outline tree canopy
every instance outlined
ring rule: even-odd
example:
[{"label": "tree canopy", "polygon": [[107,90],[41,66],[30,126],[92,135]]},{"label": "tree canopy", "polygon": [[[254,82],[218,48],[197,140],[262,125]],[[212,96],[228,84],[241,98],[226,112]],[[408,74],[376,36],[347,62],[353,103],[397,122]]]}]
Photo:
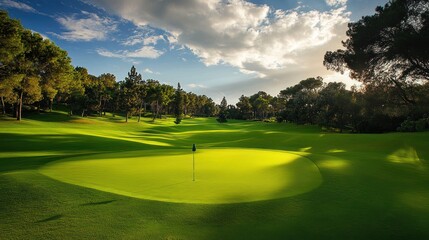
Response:
[{"label": "tree canopy", "polygon": [[412,92],[412,86],[429,80],[429,48],[426,46],[429,41],[429,2],[425,0],[391,0],[383,7],[377,7],[374,15],[364,17],[358,21],[353,23],[349,23],[347,34],[348,39],[342,43],[345,48],[333,52],[329,50],[325,55],[324,64],[328,69],[343,72],[348,69],[352,78],[365,83],[375,83],[395,86],[399,90],[398,93],[406,104],[415,104],[415,100]]},{"label": "tree canopy", "polygon": [[173,115],[177,124],[187,117],[218,117],[219,122],[225,122],[229,118],[248,120],[291,122],[299,124],[317,124],[329,130],[360,132],[412,131],[429,129],[429,49],[426,45],[429,39],[429,2],[421,0],[392,0],[383,7],[377,7],[375,14],[350,24],[347,33],[348,39],[342,43],[345,49],[325,53],[324,65],[329,69],[342,72],[348,69],[351,77],[362,82],[362,86],[348,89],[344,83],[333,82],[325,83],[321,77],[309,77],[292,86],[287,87],[274,96],[264,91],[259,91],[249,96],[242,95],[235,105],[229,104],[224,96],[218,105],[210,97],[184,91],[178,83],[177,88],[153,79],[144,79],[133,65],[126,77],[118,82],[114,74],[106,73],[96,76],[90,74],[86,68],[81,66],[73,67],[67,52],[40,35],[22,27],[19,21],[10,19],[5,11],[0,11],[0,93],[2,114],[13,114],[20,121],[23,111],[33,111],[52,110],[54,104],[67,108],[70,116],[77,113],[83,117],[91,115],[101,117],[109,110],[115,118],[115,114],[124,114],[126,123],[132,116],[138,116],[138,123],[142,115],[151,116],[153,121],[166,115]]}]

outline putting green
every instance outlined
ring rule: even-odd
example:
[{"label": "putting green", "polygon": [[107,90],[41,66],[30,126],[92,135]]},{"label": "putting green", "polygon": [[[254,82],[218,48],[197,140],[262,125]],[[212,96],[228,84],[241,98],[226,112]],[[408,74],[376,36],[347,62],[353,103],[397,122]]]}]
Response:
[{"label": "putting green", "polygon": [[53,163],[40,169],[41,173],[50,177],[64,182],[114,193],[138,198],[170,202],[211,204],[248,202],[288,197],[307,192],[319,186],[322,182],[322,178],[317,167],[312,161],[293,152],[246,149],[235,148],[237,149],[222,149],[198,150],[195,156],[195,181],[193,181],[192,166],[192,152],[183,150],[145,151],[97,155],[92,155],[91,159],[75,158]]}]

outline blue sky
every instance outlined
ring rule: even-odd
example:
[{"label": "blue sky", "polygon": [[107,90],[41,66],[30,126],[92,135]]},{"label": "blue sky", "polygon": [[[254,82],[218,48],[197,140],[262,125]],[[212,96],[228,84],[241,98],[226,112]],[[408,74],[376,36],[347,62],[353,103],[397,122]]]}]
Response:
[{"label": "blue sky", "polygon": [[0,8],[7,10],[12,18],[19,19],[25,27],[41,34],[67,51],[72,59],[73,65],[86,67],[91,74],[113,73],[118,79],[122,81],[133,64],[145,79],[155,79],[174,86],[179,82],[185,90],[210,96],[218,103],[225,95],[229,103],[235,103],[242,94],[250,96],[260,90],[276,95],[283,89],[309,77],[321,76],[327,81],[343,81],[350,85],[354,84],[347,76],[328,71],[322,66],[323,56],[326,51],[341,48],[341,40],[344,40],[348,22],[357,20],[366,15],[372,15],[376,6],[385,4],[387,0],[225,0],[177,0],[171,1],[131,0],[0,0]]}]

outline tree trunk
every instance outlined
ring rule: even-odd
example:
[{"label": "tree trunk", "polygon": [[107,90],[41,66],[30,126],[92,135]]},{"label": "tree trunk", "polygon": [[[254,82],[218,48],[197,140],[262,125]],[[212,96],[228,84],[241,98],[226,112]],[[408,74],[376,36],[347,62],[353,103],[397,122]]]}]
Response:
[{"label": "tree trunk", "polygon": [[142,101],[139,108],[139,113],[138,122],[140,122],[141,117],[141,113],[143,105],[143,101]]},{"label": "tree trunk", "polygon": [[102,108],[103,116],[106,116],[106,105],[107,101],[105,98],[102,105]]},{"label": "tree trunk", "polygon": [[128,120],[129,114],[127,110],[126,115],[126,123],[128,123]]},{"label": "tree trunk", "polygon": [[22,115],[22,109],[23,91],[21,91],[19,100],[18,113],[17,120],[20,121],[21,121]]},{"label": "tree trunk", "polygon": [[18,108],[19,104],[18,101],[15,105],[14,103],[15,117],[17,120],[18,118]]},{"label": "tree trunk", "polygon": [[80,116],[84,117],[85,113],[85,109],[82,110],[82,115]]},{"label": "tree trunk", "polygon": [[156,117],[159,117],[159,102],[157,99],[156,104]]},{"label": "tree trunk", "polygon": [[6,114],[5,105],[4,99],[2,95],[1,97],[2,109],[2,114],[5,115]]},{"label": "tree trunk", "polygon": [[98,105],[99,113],[98,112],[99,117],[102,117],[102,97],[100,96]]},{"label": "tree trunk", "polygon": [[53,106],[53,99],[50,99],[50,103],[48,104],[50,104],[49,109],[50,112],[52,112]]}]

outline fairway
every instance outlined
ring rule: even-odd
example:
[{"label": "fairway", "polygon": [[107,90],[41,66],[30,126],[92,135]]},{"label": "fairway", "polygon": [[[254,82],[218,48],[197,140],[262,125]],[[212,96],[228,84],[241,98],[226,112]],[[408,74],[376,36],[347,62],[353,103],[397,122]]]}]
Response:
[{"label": "fairway", "polygon": [[[1,120],[0,125],[0,238],[11,239],[253,239],[427,239],[429,219],[429,164],[429,133],[345,134],[322,132],[319,127],[232,120],[220,125],[214,118],[200,118],[186,119],[179,125],[174,124],[172,118],[153,121],[145,118],[143,122],[122,123],[123,119],[110,117],[71,118],[62,112],[38,115],[31,119],[20,122]],[[195,182],[192,181],[192,143],[198,144],[195,156]]]},{"label": "fairway", "polygon": [[192,177],[192,151],[177,150],[161,151],[142,151],[114,154],[105,154],[92,156],[88,159],[82,158],[75,158],[50,164],[39,171],[45,175],[64,182],[132,197],[169,202],[190,203],[202,203],[207,204],[249,202],[288,197],[309,191],[317,187],[321,182],[321,176],[316,165],[308,159],[291,152],[235,148],[231,149],[210,149],[198,150],[196,156],[196,181]]}]

